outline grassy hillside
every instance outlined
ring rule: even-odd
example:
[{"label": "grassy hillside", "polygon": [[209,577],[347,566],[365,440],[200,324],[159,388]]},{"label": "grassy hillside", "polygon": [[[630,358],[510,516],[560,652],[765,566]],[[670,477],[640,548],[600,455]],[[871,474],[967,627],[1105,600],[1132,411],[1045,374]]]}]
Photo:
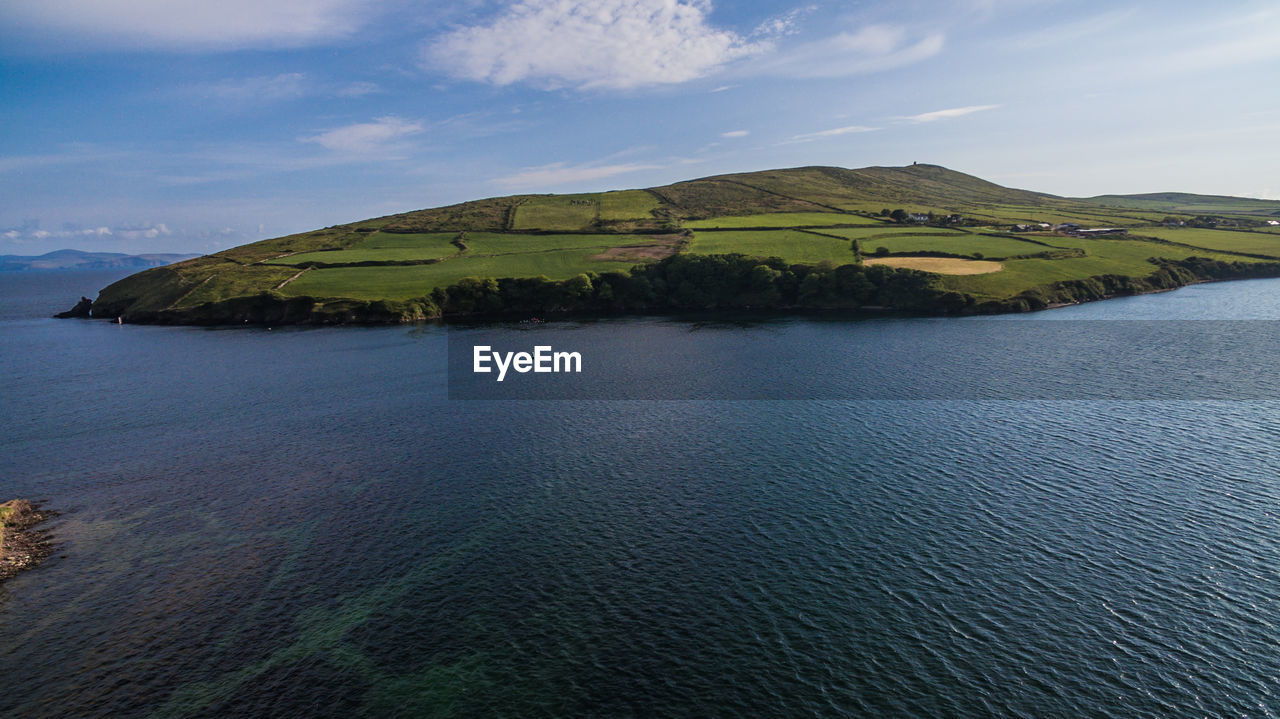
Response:
[{"label": "grassy hillside", "polygon": [[[254,243],[134,275],[104,289],[94,305],[94,316],[185,321],[205,309],[248,303],[286,303],[300,313],[337,306],[347,313],[364,302],[400,302],[406,318],[441,312],[450,287],[472,278],[543,278],[542,282],[591,282],[607,273],[627,273],[676,255],[705,256],[737,253],[753,258],[780,258],[776,268],[759,271],[789,296],[804,267],[858,265],[868,256],[889,267],[963,267],[963,263],[918,262],[913,256],[995,260],[983,274],[928,274],[929,286],[961,296],[966,306],[1007,303],[1011,298],[1051,285],[1110,275],[1141,279],[1159,271],[1163,262],[1199,257],[1229,263],[1265,263],[1280,256],[1280,235],[1266,221],[1280,214],[1280,202],[1171,193],[1074,199],[1009,188],[934,165],[857,168],[808,167],[714,176],[649,189],[563,195],[524,195],[494,198],[376,218]],[[1039,223],[1124,228],[1129,233],[1083,238]]]}]

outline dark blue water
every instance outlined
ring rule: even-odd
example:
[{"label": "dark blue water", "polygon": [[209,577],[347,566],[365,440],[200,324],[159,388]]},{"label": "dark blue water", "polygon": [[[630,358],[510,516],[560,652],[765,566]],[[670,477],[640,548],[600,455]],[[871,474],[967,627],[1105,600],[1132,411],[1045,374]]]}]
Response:
[{"label": "dark blue water", "polygon": [[[905,401],[464,401],[447,399],[447,330],[442,327],[207,330],[42,319],[107,282],[87,274],[37,280],[0,275],[0,495],[41,498],[59,510],[56,556],[0,588],[0,712],[7,716],[961,716],[1264,717],[1280,715],[1280,401],[930,400],[927,391]],[[722,322],[632,319],[551,327],[548,338],[615,337],[609,353],[628,373],[667,362],[658,339],[682,332],[684,350],[715,358],[725,387],[753,374],[729,349],[758,341],[802,344],[823,359],[864,336],[937,334],[937,320]],[[1043,313],[1042,320],[1280,319],[1280,280],[1218,284]],[[1219,371],[1249,373],[1248,349],[1213,356]],[[830,383],[831,367],[792,363],[794,373]],[[1166,335],[1171,357],[1195,356]]]}]

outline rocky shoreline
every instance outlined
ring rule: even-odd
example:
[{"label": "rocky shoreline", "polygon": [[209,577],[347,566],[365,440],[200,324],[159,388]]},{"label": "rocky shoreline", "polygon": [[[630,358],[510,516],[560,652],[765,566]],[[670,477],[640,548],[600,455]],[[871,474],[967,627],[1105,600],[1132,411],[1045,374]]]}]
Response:
[{"label": "rocky shoreline", "polygon": [[36,525],[54,516],[55,512],[41,509],[39,505],[24,499],[15,499],[0,504],[0,582],[9,579],[24,570],[33,568],[49,556],[51,552],[51,541],[47,531],[35,529]]}]

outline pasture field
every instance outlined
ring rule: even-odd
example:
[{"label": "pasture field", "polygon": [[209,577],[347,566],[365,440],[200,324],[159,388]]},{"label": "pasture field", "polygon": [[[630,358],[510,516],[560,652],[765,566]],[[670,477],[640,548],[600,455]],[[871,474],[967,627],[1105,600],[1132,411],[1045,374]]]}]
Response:
[{"label": "pasture field", "polygon": [[293,267],[275,266],[264,264],[244,266],[213,274],[208,280],[194,285],[192,289],[174,302],[175,307],[192,307],[208,302],[215,302],[240,296],[256,294],[262,291],[272,289],[295,275],[299,270]]},{"label": "pasture field", "polygon": [[459,253],[459,248],[452,243],[459,233],[422,233],[416,234],[374,233],[365,241],[343,250],[306,252],[267,260],[266,264],[295,266],[310,261],[330,264],[366,262],[388,262],[438,259]]},{"label": "pasture field", "polygon": [[435,247],[449,246],[458,249],[450,243],[460,234],[456,232],[418,233],[409,234],[403,233],[375,232],[370,234],[366,240],[352,246],[352,249],[368,250],[401,249],[417,248],[426,246]]},{"label": "pasture field", "polygon": [[662,205],[655,196],[642,190],[625,190],[601,193],[597,196],[599,207],[599,218],[606,221],[640,219],[648,219],[653,217],[652,212]]},{"label": "pasture field", "polygon": [[424,296],[436,287],[446,287],[466,277],[536,277],[542,275],[554,280],[567,279],[584,272],[627,271],[637,263],[633,261],[600,261],[591,259],[601,251],[597,248],[574,249],[493,255],[463,256],[434,264],[416,265],[326,268],[310,270],[283,288],[283,294],[294,296],[306,295],[316,297],[366,299],[406,299]]},{"label": "pasture field", "polygon": [[462,239],[468,248],[466,256],[521,254],[583,248],[594,248],[598,251],[606,248],[645,242],[643,238],[631,235],[605,234],[528,235],[520,234],[476,232],[465,232]]},{"label": "pasture field", "polygon": [[1001,263],[993,261],[938,257],[889,257],[864,260],[866,265],[881,265],[899,268],[915,269],[945,275],[975,275],[999,272],[1003,267]]},{"label": "pasture field", "polygon": [[1046,246],[1012,238],[957,233],[953,235],[913,235],[903,234],[860,240],[862,253],[868,256],[873,254],[877,248],[882,247],[893,253],[924,251],[933,251],[967,255],[978,253],[989,259],[1040,253],[1055,249]]},{"label": "pasture field", "polygon": [[1234,231],[1196,228],[1172,228],[1161,227],[1132,230],[1135,234],[1155,237],[1166,240],[1213,250],[1248,253],[1280,258],[1280,236],[1272,233]]},{"label": "pasture field", "polygon": [[[588,271],[628,270],[638,262],[634,259],[611,260],[594,258],[610,248],[642,243],[653,238],[611,234],[536,235],[480,232],[466,232],[462,238],[468,249],[460,254],[457,247],[448,243],[458,233],[432,233],[429,237],[434,244],[444,243],[451,251],[445,260],[427,265],[322,268],[311,270],[285,286],[284,294],[363,299],[401,299],[422,296],[435,287],[447,286],[465,277],[533,277],[544,275],[552,279],[564,279]],[[389,259],[414,250],[408,248],[366,250],[358,249],[311,253],[322,261],[331,256],[365,257]],[[299,256],[280,258],[286,262]]]},{"label": "pasture field", "polygon": [[882,225],[884,226],[844,228],[814,228],[823,234],[834,235],[845,238],[862,240],[885,238],[897,236],[921,236],[954,237],[960,238],[969,236],[970,233],[961,230],[915,225]]},{"label": "pasture field", "polygon": [[564,196],[543,196],[530,198],[516,206],[511,228],[516,230],[525,229],[558,230],[579,230],[587,228],[598,218],[599,204],[595,195],[566,195]]},{"label": "pasture field", "polygon": [[1111,226],[1130,227],[1158,220],[1164,215],[1153,218],[1144,216],[1145,213],[1110,211],[1103,208],[1075,207],[1067,208],[1047,206],[993,205],[971,208],[965,216],[994,227],[1004,228],[1013,224],[1030,224],[1045,222],[1050,224],[1075,223],[1085,227]]},{"label": "pasture field", "polygon": [[789,213],[771,213],[723,217],[710,219],[684,221],[683,226],[690,229],[708,229],[723,228],[727,229],[748,228],[778,228],[815,227],[846,224],[879,227],[891,226],[858,215],[823,212],[793,212]]},{"label": "pasture field", "polygon": [[1053,242],[1065,248],[1078,248],[1086,251],[1086,256],[1057,259],[1026,259],[1005,261],[1002,272],[967,277],[945,276],[942,281],[944,287],[972,294],[981,299],[994,299],[1010,297],[1031,288],[1059,281],[1077,279],[1107,274],[1114,274],[1141,277],[1152,274],[1158,268],[1147,260],[1151,258],[1184,259],[1195,256],[1231,261],[1243,258],[1195,249],[1134,240],[1108,240],[1056,237]]},{"label": "pasture field", "polygon": [[750,256],[763,257],[779,257],[790,263],[801,264],[813,264],[824,261],[830,261],[837,265],[853,263],[855,259],[850,242],[830,237],[794,230],[764,230],[758,231],[724,232],[695,232],[687,251],[691,253],[708,254],[722,254],[739,253]]}]

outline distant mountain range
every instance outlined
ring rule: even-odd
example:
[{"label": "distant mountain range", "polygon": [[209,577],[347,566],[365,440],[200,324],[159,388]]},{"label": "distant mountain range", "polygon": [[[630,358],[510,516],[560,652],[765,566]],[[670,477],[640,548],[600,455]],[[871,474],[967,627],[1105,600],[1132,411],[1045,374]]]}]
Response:
[{"label": "distant mountain range", "polygon": [[36,256],[0,255],[0,271],[32,271],[129,268],[144,269],[166,265],[200,256],[195,254],[158,253],[131,255],[121,253],[89,252],[71,249],[63,249]]}]

